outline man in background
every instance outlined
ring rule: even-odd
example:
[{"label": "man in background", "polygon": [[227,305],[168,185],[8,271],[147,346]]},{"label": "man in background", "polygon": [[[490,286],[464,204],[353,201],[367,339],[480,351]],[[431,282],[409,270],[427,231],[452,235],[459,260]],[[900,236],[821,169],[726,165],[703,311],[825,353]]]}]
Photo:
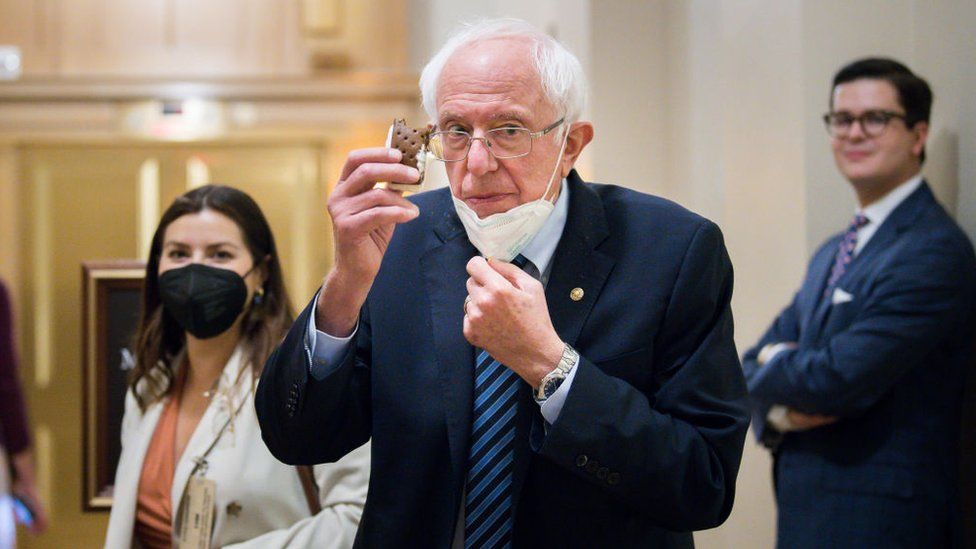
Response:
[{"label": "man in background", "polygon": [[959,430],[965,374],[970,362],[976,310],[976,262],[971,244],[957,225],[937,202],[920,172],[924,160],[932,97],[928,84],[896,60],[872,58],[853,62],[836,73],[825,120],[836,164],[853,189],[859,205],[848,228],[822,245],[811,260],[803,285],[755,346],[744,355],[743,367],[755,406],[754,433],[772,450],[778,510],[778,546],[783,547],[951,547],[960,543],[957,483]]}]

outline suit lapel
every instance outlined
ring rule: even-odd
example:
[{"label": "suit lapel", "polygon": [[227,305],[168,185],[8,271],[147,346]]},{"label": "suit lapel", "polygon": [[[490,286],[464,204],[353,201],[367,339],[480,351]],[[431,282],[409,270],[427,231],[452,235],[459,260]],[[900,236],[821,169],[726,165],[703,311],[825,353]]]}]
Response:
[{"label": "suit lapel", "polygon": [[570,188],[570,201],[567,221],[554,256],[549,282],[546,288],[546,298],[551,318],[558,335],[570,345],[575,345],[583,325],[594,305],[614,265],[614,260],[609,256],[595,249],[606,237],[609,232],[602,203],[594,191],[585,186],[574,169],[567,178]]},{"label": "suit lapel", "polygon": [[892,211],[851,264],[850,267],[838,281],[837,287],[844,287],[863,275],[865,270],[878,256],[886,251],[896,241],[900,234],[910,227],[926,205],[936,203],[928,185],[924,181],[920,186]]},{"label": "suit lapel", "polygon": [[[908,229],[926,206],[935,202],[933,194],[925,181],[921,185],[891,212],[864,247],[850,264],[848,268],[836,283],[835,288],[851,288],[854,282],[865,276],[868,269],[897,239],[902,232]],[[813,326],[818,338],[833,307],[831,295],[822,298],[817,308]],[[831,256],[830,266],[833,262],[833,256]]]},{"label": "suit lapel", "polygon": [[812,337],[809,341],[815,341],[819,336],[820,331],[831,304],[831,298],[829,295],[825,296],[826,284],[831,269],[835,260],[836,249],[834,253],[828,254],[824,262],[816,274],[818,282],[816,286],[816,291],[808,298],[812,300],[810,307],[810,314],[808,318],[807,329],[802,332]]},{"label": "suit lapel", "polygon": [[458,493],[463,484],[466,467],[473,401],[473,373],[474,351],[463,335],[463,304],[467,293],[465,284],[467,277],[466,264],[477,252],[465,236],[462,227],[449,203],[441,206],[445,213],[433,228],[440,242],[421,257],[424,280],[430,301],[433,339],[440,368],[441,385],[446,393],[438,399],[445,404],[447,433],[454,479]]}]

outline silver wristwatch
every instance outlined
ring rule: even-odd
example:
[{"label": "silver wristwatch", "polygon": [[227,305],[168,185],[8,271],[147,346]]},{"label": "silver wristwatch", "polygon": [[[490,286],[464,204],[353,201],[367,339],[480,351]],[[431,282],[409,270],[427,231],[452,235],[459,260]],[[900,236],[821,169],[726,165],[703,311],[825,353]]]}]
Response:
[{"label": "silver wristwatch", "polygon": [[540,385],[534,392],[534,397],[537,403],[542,403],[555,393],[579,359],[579,355],[577,351],[566,343],[560,359],[554,370],[544,376]]}]

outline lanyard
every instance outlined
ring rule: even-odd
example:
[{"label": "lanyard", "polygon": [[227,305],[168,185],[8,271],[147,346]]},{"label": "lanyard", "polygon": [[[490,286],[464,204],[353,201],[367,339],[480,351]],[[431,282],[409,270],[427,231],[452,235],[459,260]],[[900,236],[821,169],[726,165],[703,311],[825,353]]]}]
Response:
[{"label": "lanyard", "polygon": [[194,466],[190,473],[190,478],[199,471],[201,475],[205,474],[208,466],[206,460],[230,425],[234,418],[238,416],[244,405],[253,393],[253,387],[245,395],[234,411],[220,429],[214,439],[202,454],[193,458]]}]

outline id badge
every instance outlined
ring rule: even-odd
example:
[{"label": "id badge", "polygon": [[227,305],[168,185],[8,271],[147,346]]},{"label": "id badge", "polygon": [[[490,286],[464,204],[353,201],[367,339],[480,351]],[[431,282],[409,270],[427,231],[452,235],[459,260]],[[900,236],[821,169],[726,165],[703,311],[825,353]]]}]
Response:
[{"label": "id badge", "polygon": [[185,491],[178,538],[179,544],[179,549],[210,549],[212,528],[214,523],[216,482],[198,475],[192,475]]}]

